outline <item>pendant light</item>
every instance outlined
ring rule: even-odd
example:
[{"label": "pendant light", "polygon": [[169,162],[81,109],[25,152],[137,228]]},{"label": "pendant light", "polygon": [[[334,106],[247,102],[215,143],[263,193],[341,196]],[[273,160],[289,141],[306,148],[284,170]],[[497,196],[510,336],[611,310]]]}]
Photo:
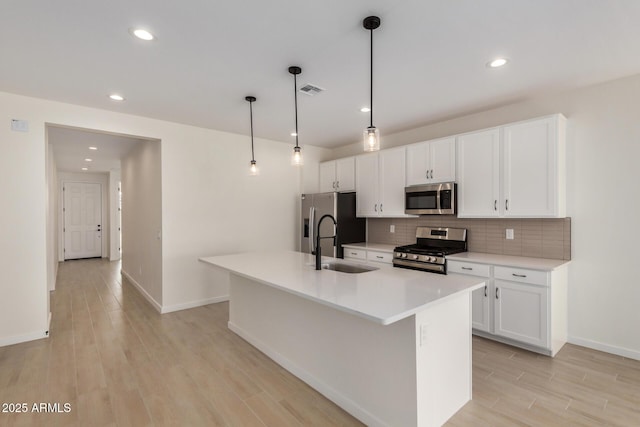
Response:
[{"label": "pendant light", "polygon": [[245,100],[249,102],[250,108],[250,115],[251,137],[251,150],[252,158],[250,164],[250,168],[249,173],[251,176],[255,176],[259,175],[259,169],[258,169],[254,154],[254,147],[253,126],[252,103],[256,101],[256,97],[252,96],[245,96]]},{"label": "pendant light", "polygon": [[294,91],[295,113],[295,133],[296,143],[292,157],[292,165],[298,166],[303,165],[303,159],[301,149],[298,144],[298,119],[297,96],[297,81],[296,76],[301,73],[301,68],[297,66],[289,66],[288,70],[294,77]]},{"label": "pendant light", "polygon": [[370,124],[364,131],[363,135],[364,151],[378,151],[380,148],[380,138],[379,131],[373,124],[373,30],[378,28],[381,22],[380,18],[376,16],[369,16],[363,20],[363,27],[368,30],[370,30],[370,106],[369,104],[370,112]]}]

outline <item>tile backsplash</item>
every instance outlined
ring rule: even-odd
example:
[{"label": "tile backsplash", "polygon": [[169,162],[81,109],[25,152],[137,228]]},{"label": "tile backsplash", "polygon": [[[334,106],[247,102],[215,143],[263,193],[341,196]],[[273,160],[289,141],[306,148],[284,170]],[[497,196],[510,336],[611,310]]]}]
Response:
[{"label": "tile backsplash", "polygon": [[[368,242],[401,245],[416,243],[416,226],[467,228],[468,232],[468,251],[497,254],[567,260],[571,259],[571,218],[549,219],[459,219],[454,217],[436,216],[425,216],[417,218],[368,218]],[[505,239],[507,229],[513,229],[515,239],[509,240]],[[390,232],[390,225],[394,225],[395,233]]]}]

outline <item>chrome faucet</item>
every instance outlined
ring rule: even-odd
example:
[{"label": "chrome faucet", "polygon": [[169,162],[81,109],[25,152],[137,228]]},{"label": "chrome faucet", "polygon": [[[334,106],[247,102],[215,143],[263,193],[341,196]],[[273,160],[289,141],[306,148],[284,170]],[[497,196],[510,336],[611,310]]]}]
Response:
[{"label": "chrome faucet", "polygon": [[[334,246],[336,245],[337,231],[337,221],[333,216],[329,214],[324,214],[326,215],[322,216],[318,222],[317,228],[316,239],[315,255],[316,259],[316,263],[315,270],[321,270],[321,250],[320,241],[321,239],[332,238],[334,241]],[[320,237],[320,227],[322,222],[325,218],[329,218],[333,221],[334,225],[334,236],[328,236]]]}]

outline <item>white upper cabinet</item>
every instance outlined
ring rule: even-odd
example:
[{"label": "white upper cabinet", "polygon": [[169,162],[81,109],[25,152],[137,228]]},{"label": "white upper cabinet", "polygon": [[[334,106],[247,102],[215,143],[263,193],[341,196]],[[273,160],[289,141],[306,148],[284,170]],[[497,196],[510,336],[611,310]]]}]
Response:
[{"label": "white upper cabinet", "polygon": [[399,147],[356,156],[356,180],[355,185],[357,194],[356,205],[357,217],[403,217],[407,216],[404,212],[405,160],[405,147]]},{"label": "white upper cabinet", "polygon": [[458,217],[561,217],[565,216],[565,118],[559,114],[482,131],[457,136],[458,162]]},{"label": "white upper cabinet", "polygon": [[413,185],[444,182],[455,181],[456,177],[456,161],[455,154],[456,146],[455,137],[451,137],[432,141],[428,141],[406,146],[406,181],[407,185]]},{"label": "white upper cabinet", "polygon": [[503,184],[504,216],[515,217],[556,217],[565,215],[564,195],[565,181],[565,168],[561,166],[560,162],[564,163],[564,117],[556,115],[551,117],[509,125],[503,128]]},{"label": "white upper cabinet", "polygon": [[355,190],[355,158],[353,157],[344,158],[320,163],[319,179],[320,185],[320,192],[342,191],[343,192]]},{"label": "white upper cabinet", "polygon": [[378,162],[378,152],[356,156],[356,213],[358,217],[375,217],[379,215],[378,210],[378,185],[379,181]]},{"label": "white upper cabinet", "polygon": [[495,217],[500,216],[499,205],[500,175],[500,132],[498,128],[461,135],[457,137],[458,151],[458,184],[457,189],[458,217]]}]

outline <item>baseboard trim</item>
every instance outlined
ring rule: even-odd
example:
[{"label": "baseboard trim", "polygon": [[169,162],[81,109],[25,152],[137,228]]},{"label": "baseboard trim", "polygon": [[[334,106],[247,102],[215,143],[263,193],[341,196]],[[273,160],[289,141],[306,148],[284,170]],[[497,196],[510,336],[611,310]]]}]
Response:
[{"label": "baseboard trim", "polygon": [[223,296],[210,298],[202,300],[193,301],[185,303],[178,304],[170,306],[163,306],[161,310],[162,314],[188,309],[221,302],[229,301],[229,295],[225,295]]},{"label": "baseboard trim", "polygon": [[230,321],[227,324],[230,330],[261,351],[274,361],[317,391],[368,426],[383,427],[389,427],[384,422],[354,402],[325,383],[319,380],[287,358]]},{"label": "baseboard trim", "polygon": [[121,274],[127,278],[127,279],[154,308],[160,313],[162,313],[162,306],[131,276],[125,270],[121,269]]},{"label": "baseboard trim", "polygon": [[609,353],[628,358],[640,361],[640,351],[625,348],[611,345],[591,340],[578,337],[570,336],[568,340],[569,343],[585,347],[592,349]]},{"label": "baseboard trim", "polygon": [[43,330],[41,331],[31,332],[31,333],[0,338],[0,347],[8,346],[10,345],[19,344],[25,342],[37,340],[45,338],[48,338],[48,330]]}]

